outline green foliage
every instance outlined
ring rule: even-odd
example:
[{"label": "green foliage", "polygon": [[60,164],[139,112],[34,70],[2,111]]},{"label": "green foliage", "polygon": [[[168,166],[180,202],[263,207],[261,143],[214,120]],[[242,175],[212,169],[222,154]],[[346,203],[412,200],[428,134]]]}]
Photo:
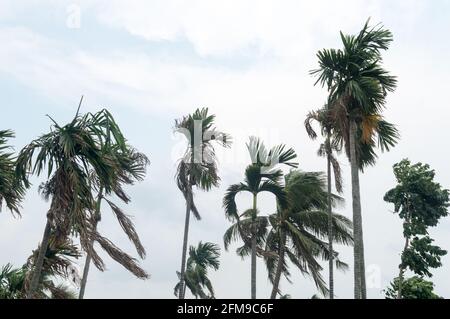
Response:
[{"label": "green foliage", "polygon": [[[31,174],[39,175],[45,174],[48,179],[40,188],[41,193],[45,199],[51,199],[51,204],[47,216],[53,230],[63,239],[73,235],[78,236],[83,250],[90,255],[95,266],[102,272],[105,268],[104,262],[94,248],[93,242],[97,242],[108,254],[112,258],[121,264],[139,278],[148,278],[147,273],[137,265],[136,260],[115,246],[111,241],[99,234],[96,227],[97,219],[97,201],[95,197],[96,191],[101,187],[106,195],[114,194],[123,200],[129,201],[121,186],[123,183],[128,184],[134,179],[141,179],[148,160],[127,145],[126,140],[115,120],[108,110],[104,109],[96,113],[79,114],[79,109],[71,122],[65,125],[60,125],[50,117],[53,124],[49,133],[44,134],[24,147],[19,154],[16,167],[16,174],[26,187],[30,186],[29,178]],[[139,244],[131,222],[127,217],[112,206],[122,226],[138,248],[140,255],[144,254]]]},{"label": "green foliage", "polygon": [[404,269],[408,268],[415,273],[421,276],[425,275],[431,277],[430,268],[436,268],[441,266],[441,257],[446,255],[446,251],[437,246],[432,245],[433,241],[428,234],[428,227],[432,227],[436,226],[441,218],[448,215],[449,199],[449,191],[442,188],[440,184],[434,181],[435,175],[434,170],[430,169],[429,165],[420,163],[413,164],[406,159],[394,165],[394,173],[398,183],[397,186],[387,192],[384,198],[385,201],[394,204],[394,211],[404,221],[403,228],[403,234],[407,241],[405,248],[402,254],[400,268]]},{"label": "green foliage", "polygon": [[0,130],[0,213],[4,202],[6,206],[12,213],[20,216],[20,203],[22,200],[25,193],[25,190],[23,186],[18,180],[15,175],[15,171],[16,159],[14,158],[9,146],[7,144],[7,139],[14,137],[13,132],[8,130]]},{"label": "green foliage", "polygon": [[[56,279],[64,281],[73,280],[72,271],[72,260],[81,257],[78,248],[69,240],[60,241],[52,234],[45,256],[41,277],[38,289],[35,293],[35,296],[40,299],[75,299],[76,297],[73,291],[65,283],[55,284]],[[28,259],[26,264],[20,268],[15,268],[10,264],[3,266],[0,271],[0,299],[21,299],[26,298],[26,294],[32,274],[33,265],[37,257],[38,251],[36,249]]]},{"label": "green foliage", "polygon": [[[208,299],[214,299],[215,297],[213,286],[208,276],[208,268],[218,271],[220,264],[219,260],[220,256],[220,248],[215,244],[207,242],[205,243],[199,242],[198,247],[191,246],[189,252],[189,257],[187,261],[187,266],[185,274],[185,283],[195,298]],[[181,286],[181,282],[178,282],[174,289],[175,296],[179,297]],[[177,272],[178,277],[181,279],[181,275]],[[205,288],[209,292],[205,293]]]},{"label": "green foliage", "polygon": [[[434,286],[432,282],[424,280],[423,277],[415,276],[410,278],[402,280],[401,299],[444,299],[433,292]],[[399,278],[395,278],[388,288],[384,291],[385,293],[386,299],[398,299],[398,291],[400,282]]]},{"label": "green foliage", "polygon": [[[329,250],[327,239],[329,234],[327,204],[328,196],[324,174],[316,172],[305,172],[294,170],[285,176],[285,184],[284,188],[287,198],[287,206],[283,208],[279,205],[277,212],[268,217],[270,229],[265,242],[265,252],[264,256],[270,280],[273,284],[278,263],[282,262],[282,273],[289,282],[291,276],[288,262],[292,263],[301,273],[312,277],[317,287],[324,296],[328,293],[327,287],[320,273],[322,268],[318,260],[329,260],[332,255],[338,269],[345,270],[349,267],[339,259],[338,252]],[[333,214],[332,225],[332,235],[335,242],[344,245],[352,245],[353,241],[352,234],[352,223],[342,215]],[[332,194],[332,202],[333,206],[343,201],[340,197]],[[281,244],[284,245],[285,254],[282,261],[279,254]]]},{"label": "green foliage", "polygon": [[398,142],[399,134],[394,125],[384,120],[381,114],[386,102],[387,93],[395,90],[397,81],[395,77],[390,75],[388,71],[383,68],[381,52],[388,49],[393,39],[392,32],[379,25],[370,28],[368,20],[358,35],[345,35],[341,33],[343,49],[324,49],[318,52],[319,68],[310,72],[317,77],[317,83],[328,88],[329,94],[327,105],[329,110],[327,123],[331,126],[335,142],[341,145],[344,144],[347,155],[350,158],[349,139],[350,120],[354,120],[357,124],[356,152],[360,170],[369,165],[374,165],[377,157],[375,150],[377,145],[382,151],[391,149]]}]

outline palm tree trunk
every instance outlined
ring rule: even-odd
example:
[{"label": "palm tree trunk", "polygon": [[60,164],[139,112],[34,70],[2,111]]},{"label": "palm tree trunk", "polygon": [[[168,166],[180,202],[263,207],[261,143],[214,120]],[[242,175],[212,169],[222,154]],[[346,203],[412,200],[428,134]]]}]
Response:
[{"label": "palm tree trunk", "polygon": [[356,145],[357,125],[355,120],[351,118],[350,125],[350,132],[349,136],[350,142],[350,158],[351,166],[352,188],[353,219],[354,235],[354,295],[355,299],[366,299],[365,268],[363,238],[362,217],[360,191],[359,176],[359,167],[356,155]]},{"label": "palm tree trunk", "polygon": [[43,265],[45,256],[48,246],[51,233],[51,225],[49,220],[47,216],[47,221],[44,232],[37,259],[35,262],[31,281],[30,286],[26,295],[26,299],[33,299],[39,285]]},{"label": "palm tree trunk", "polygon": [[330,137],[328,136],[326,141],[327,145],[327,179],[328,187],[327,191],[328,191],[327,195],[328,207],[328,241],[330,254],[329,263],[329,287],[330,299],[334,299],[334,268],[333,261],[334,263],[333,244],[333,222],[332,207],[331,194],[332,190],[331,183],[331,160],[330,155],[331,157]]},{"label": "palm tree trunk", "polygon": [[285,251],[286,240],[286,236],[283,230],[284,229],[280,229],[280,242],[279,253],[276,272],[274,280],[273,287],[271,295],[271,299],[276,299],[276,296],[279,290],[279,285],[281,277],[283,266]]},{"label": "palm tree trunk", "polygon": [[[85,290],[90,267],[91,260],[91,256],[88,254],[86,257],[85,263],[84,267],[82,280],[80,286],[79,299],[83,299],[84,297]],[[97,225],[100,219],[100,214],[101,202],[103,194],[103,189],[101,186],[98,196],[96,206],[95,226],[95,230],[97,229]],[[93,245],[93,243],[90,244]]]},{"label": "palm tree trunk", "polygon": [[252,226],[251,252],[251,299],[256,299],[256,276],[257,272],[256,265],[256,248],[257,244],[256,231],[256,226],[255,224],[256,220],[257,198],[257,194],[253,194],[253,212],[252,217],[253,221]]},{"label": "palm tree trunk", "polygon": [[180,275],[180,290],[179,299],[184,299],[185,297],[185,283],[184,281],[186,266],[187,249],[188,243],[188,236],[190,220],[191,207],[192,195],[192,190],[189,190],[188,193],[189,194],[186,199],[186,213],[185,224],[183,244],[182,257],[182,261]]}]

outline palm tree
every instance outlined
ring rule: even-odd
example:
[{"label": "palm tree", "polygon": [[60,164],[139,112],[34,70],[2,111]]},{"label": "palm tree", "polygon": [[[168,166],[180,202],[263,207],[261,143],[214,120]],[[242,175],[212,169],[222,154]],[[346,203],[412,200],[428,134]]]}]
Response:
[{"label": "palm tree", "polygon": [[[238,254],[243,257],[250,253],[251,255],[251,298],[256,300],[256,260],[257,254],[261,252],[258,248],[264,237],[264,223],[265,219],[258,216],[257,199],[258,194],[262,192],[269,192],[273,194],[277,200],[278,204],[284,207],[286,204],[286,197],[280,182],[282,171],[279,167],[282,164],[296,168],[298,164],[291,161],[297,157],[293,149],[286,149],[285,145],[281,144],[274,147],[268,151],[262,142],[257,138],[251,137],[247,147],[253,164],[248,165],[245,172],[245,180],[243,183],[231,185],[228,189],[224,198],[223,204],[227,218],[235,223],[225,234],[224,238],[225,248],[227,249],[231,241],[240,238],[244,241],[244,247],[238,250]],[[235,199],[237,195],[242,192],[248,192],[252,194],[253,198],[253,203],[252,208],[239,215]]]},{"label": "palm tree", "polygon": [[[103,152],[110,155],[118,163],[116,175],[117,179],[114,184],[113,191],[117,198],[126,204],[130,202],[130,198],[123,189],[123,185],[132,185],[137,181],[141,181],[145,178],[146,172],[146,168],[149,163],[148,158],[144,154],[137,151],[127,143],[125,151],[118,145],[111,145],[109,141],[103,145]],[[144,259],[146,253],[144,248],[135,229],[134,225],[130,218],[115,204],[104,195],[104,187],[99,179],[95,175],[93,171],[92,178],[97,192],[95,213],[94,218],[94,224],[95,230],[102,217],[101,212],[102,202],[106,202],[118,220],[120,225],[130,240],[134,245],[140,258]],[[83,299],[87,282],[91,260],[91,256],[87,255],[85,260],[84,269],[79,292],[79,299]]]},{"label": "palm tree", "polygon": [[333,117],[333,127],[338,143],[344,144],[351,166],[354,234],[354,294],[356,299],[366,299],[366,293],[364,252],[359,177],[359,171],[366,166],[375,164],[376,158],[375,148],[378,144],[382,151],[387,150],[395,145],[399,136],[398,132],[394,125],[384,120],[381,114],[386,102],[387,93],[396,90],[396,78],[392,76],[383,68],[381,52],[387,50],[393,39],[391,32],[382,26],[369,27],[368,20],[358,35],[341,35],[344,49],[324,49],[318,53],[319,68],[311,73],[318,76],[317,83],[327,87],[329,91],[328,103]]},{"label": "palm tree", "polygon": [[[332,194],[330,198],[326,189],[324,173],[292,171],[285,178],[285,190],[288,205],[283,208],[279,204],[277,212],[268,217],[271,228],[266,239],[266,253],[265,258],[270,280],[273,284],[271,299],[275,299],[277,294],[281,294],[279,290],[279,285],[282,273],[289,281],[290,275],[288,267],[288,261],[294,264],[302,273],[312,276],[318,289],[325,295],[329,293],[320,273],[322,268],[316,259],[333,260],[339,269],[345,270],[348,266],[340,261],[336,250],[330,250],[328,243],[324,242],[323,238],[329,238],[329,215],[327,210],[330,199],[333,206],[343,199]],[[352,236],[352,223],[342,215],[332,214],[332,238],[335,242],[346,245],[351,245],[353,241]]]},{"label": "palm tree", "polygon": [[[73,291],[64,283],[55,284],[54,279],[74,282],[75,277],[73,273],[72,260],[80,257],[80,253],[77,247],[69,240],[60,241],[53,234],[50,236],[49,243],[45,255],[41,279],[36,294],[40,299],[75,299],[76,297]],[[28,259],[26,264],[20,268],[15,268],[10,264],[4,265],[0,271],[0,299],[21,299],[26,297],[26,292],[32,276],[32,266],[38,255],[39,250],[35,250]]]},{"label": "palm tree", "polygon": [[192,114],[175,121],[175,131],[183,134],[186,138],[188,143],[187,148],[183,156],[179,162],[176,174],[177,185],[184,197],[186,202],[186,212],[181,263],[180,280],[180,288],[179,299],[184,299],[185,288],[184,287],[188,241],[188,237],[191,211],[198,221],[201,217],[193,199],[193,187],[195,186],[201,190],[208,191],[213,187],[217,187],[220,180],[218,173],[217,161],[214,146],[215,143],[224,147],[229,147],[231,144],[231,138],[227,134],[217,130],[214,126],[215,116],[208,114],[208,108],[197,109],[193,114]]},{"label": "palm tree", "polygon": [[139,278],[148,278],[147,273],[137,265],[136,260],[125,253],[117,247],[109,240],[98,233],[95,226],[96,201],[93,193],[92,180],[93,173],[104,188],[104,193],[108,195],[112,193],[117,182],[117,161],[109,154],[105,154],[102,150],[102,145],[113,138],[113,144],[119,145],[126,151],[125,139],[110,113],[106,109],[94,114],[89,113],[83,116],[79,115],[80,102],[77,113],[73,120],[66,125],[61,126],[52,119],[53,123],[51,132],[43,135],[26,146],[21,151],[17,159],[16,174],[24,183],[27,188],[31,185],[28,180],[30,173],[38,176],[46,170],[49,179],[41,188],[44,197],[51,200],[50,208],[47,214],[47,221],[38,256],[33,264],[33,274],[27,294],[27,298],[34,298],[39,283],[46,250],[48,246],[50,235],[53,231],[58,239],[64,239],[73,234],[79,236],[82,249],[91,257],[93,262],[98,269],[104,271],[104,262],[96,252],[92,243],[97,242],[115,260],[120,263]]},{"label": "palm tree", "polygon": [[[322,135],[325,137],[325,142],[321,144],[318,153],[319,156],[327,157],[327,183],[328,193],[327,197],[328,225],[328,239],[329,251],[333,251],[333,224],[332,201],[331,169],[333,168],[333,171],[335,179],[335,188],[340,195],[343,191],[342,186],[342,180],[340,164],[339,163],[334,155],[334,152],[340,152],[340,147],[333,139],[333,117],[327,104],[321,109],[308,113],[305,123],[305,127],[310,138],[315,139],[317,138],[317,134],[313,128],[312,121],[318,122],[320,126]],[[334,300],[334,275],[333,254],[331,254],[329,261],[329,298]]]},{"label": "palm tree", "polygon": [[[197,247],[191,246],[189,252],[189,257],[187,261],[187,266],[185,274],[185,285],[183,285],[183,289],[189,288],[189,289],[196,299],[198,298],[205,299],[214,299],[215,297],[213,286],[208,276],[208,268],[218,271],[219,267],[220,248],[215,244],[207,242],[205,243],[200,242]],[[174,294],[178,297],[181,293],[181,281],[177,283],[174,289]],[[178,277],[181,277],[181,273],[177,272]],[[208,294],[204,293],[207,288]],[[183,292],[184,296],[185,292]]]},{"label": "palm tree", "polygon": [[10,148],[7,144],[7,139],[14,137],[13,132],[8,130],[0,130],[0,213],[4,202],[6,206],[12,213],[20,216],[19,207],[25,193],[23,185],[17,182],[15,175],[15,159],[12,153],[8,151]]}]

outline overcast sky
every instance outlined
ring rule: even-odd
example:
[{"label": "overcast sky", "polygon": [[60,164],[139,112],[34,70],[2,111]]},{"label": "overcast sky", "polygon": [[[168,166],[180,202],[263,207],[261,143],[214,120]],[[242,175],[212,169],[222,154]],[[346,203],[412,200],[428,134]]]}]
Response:
[{"label": "overcast sky", "polygon": [[[398,90],[389,95],[385,117],[399,126],[402,137],[398,146],[389,153],[381,154],[375,167],[367,169],[361,177],[361,187],[369,298],[382,298],[382,290],[398,273],[399,255],[403,245],[401,223],[383,199],[383,194],[395,184],[391,166],[404,158],[428,163],[437,171],[437,181],[450,188],[450,172],[448,168],[448,98],[450,66],[449,60],[450,0],[321,1],[230,0],[224,1],[66,1],[54,0],[26,1],[0,0],[0,78],[1,96],[0,129],[13,129],[18,137],[11,142],[17,150],[50,128],[49,114],[61,124],[72,119],[81,95],[86,96],[82,111],[94,111],[106,107],[111,111],[131,143],[150,157],[151,163],[147,180],[129,189],[134,202],[124,209],[132,215],[148,255],[142,265],[153,276],[147,281],[140,281],[106,256],[107,272],[91,271],[86,293],[86,298],[172,298],[179,268],[184,220],[184,201],[173,180],[181,139],[172,134],[173,120],[206,105],[217,117],[217,127],[234,136],[234,146],[225,152],[219,152],[221,187],[208,193],[197,193],[195,199],[204,220],[191,222],[190,243],[197,244],[200,240],[223,244],[222,237],[229,224],[220,205],[227,185],[242,181],[244,169],[249,160],[244,144],[250,135],[260,136],[269,146],[283,142],[297,150],[301,170],[322,171],[327,163],[315,155],[319,143],[309,140],[302,124],[307,112],[323,105],[327,93],[315,85],[308,72],[317,66],[316,51],[323,48],[340,47],[339,31],[356,34],[370,15],[373,23],[381,22],[394,33],[394,43],[385,56],[385,65],[399,80]],[[0,265],[11,262],[17,266],[22,265],[41,239],[48,205],[37,193],[37,186],[44,179],[35,179],[23,205],[23,219],[14,219],[5,209],[0,215]],[[210,274],[218,298],[246,298],[250,296],[250,259],[242,260],[234,253],[235,246],[228,252],[223,252],[220,271]],[[312,281],[293,270],[294,284],[281,281],[281,290],[295,298],[310,298],[316,291]],[[136,255],[112,214],[105,212],[100,227],[101,232],[127,251]],[[437,294],[450,297],[450,257],[443,259],[443,267],[433,272]],[[337,273],[335,292],[339,298],[352,298],[353,275],[351,270],[346,273]],[[446,218],[431,232],[438,245],[450,250],[450,219]],[[351,190],[349,165],[345,157],[341,155],[347,203],[340,212],[351,218]],[[267,298],[271,294],[264,263],[258,263],[258,297]],[[274,212],[275,200],[266,194],[260,199],[261,214]],[[339,247],[343,261],[353,264],[352,249]],[[239,196],[238,207],[245,210],[252,203],[248,196]]]}]

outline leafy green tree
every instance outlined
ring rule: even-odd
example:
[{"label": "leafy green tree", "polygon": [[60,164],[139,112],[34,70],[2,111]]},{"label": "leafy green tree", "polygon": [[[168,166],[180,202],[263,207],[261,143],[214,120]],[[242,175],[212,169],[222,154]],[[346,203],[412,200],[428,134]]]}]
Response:
[{"label": "leafy green tree", "polygon": [[431,277],[430,268],[437,268],[441,266],[441,258],[448,252],[433,244],[433,240],[428,233],[428,228],[437,226],[441,218],[448,215],[449,199],[449,191],[442,188],[440,184],[434,181],[435,173],[429,165],[420,163],[413,164],[406,159],[394,165],[394,172],[398,185],[386,193],[384,200],[390,203],[394,204],[394,211],[403,221],[403,235],[405,239],[405,244],[401,255],[400,272],[396,283],[398,287],[398,298],[402,298],[403,292],[404,273],[408,269],[420,276],[426,276]]},{"label": "leafy green tree", "polygon": [[[260,248],[263,240],[268,219],[258,215],[257,200],[257,195],[263,192],[268,192],[273,194],[277,200],[278,205],[287,206],[286,195],[280,182],[283,175],[280,165],[285,165],[296,168],[299,165],[293,161],[297,156],[293,149],[286,149],[286,145],[280,144],[267,151],[263,143],[257,138],[251,137],[247,146],[252,162],[245,170],[245,181],[241,183],[232,185],[228,188],[223,201],[226,217],[235,223],[224,235],[224,241],[226,250],[232,240],[242,239],[244,242],[242,249],[238,249],[237,253],[242,257],[246,256],[250,249],[251,259],[251,298],[256,300],[256,258],[258,253],[260,255],[265,251]],[[239,215],[235,199],[237,195],[242,192],[247,192],[252,194],[253,198],[253,203],[252,208]]]},{"label": "leafy green tree", "polygon": [[105,194],[110,195],[115,189],[118,180],[117,175],[119,163],[110,154],[103,152],[102,144],[112,140],[111,144],[118,145],[125,151],[125,139],[111,114],[106,109],[94,114],[88,113],[82,116],[78,113],[82,101],[73,120],[64,126],[60,125],[52,119],[53,123],[51,132],[43,135],[23,148],[18,156],[16,168],[16,174],[22,180],[26,187],[30,187],[29,178],[30,173],[39,176],[45,171],[49,179],[41,188],[44,197],[51,200],[50,208],[47,214],[47,221],[38,256],[33,264],[33,274],[27,294],[27,298],[35,298],[41,276],[42,268],[51,233],[54,232],[59,241],[73,235],[78,236],[83,250],[90,255],[95,266],[100,270],[104,271],[104,263],[94,248],[93,242],[97,242],[113,259],[121,264],[139,278],[148,278],[147,273],[137,265],[136,260],[121,250],[109,240],[98,233],[95,220],[96,206],[92,174],[99,180],[104,189]]},{"label": "leafy green tree", "polygon": [[[339,163],[334,154],[341,152],[341,147],[334,137],[333,132],[333,115],[328,105],[326,105],[319,110],[308,113],[305,123],[305,127],[308,134],[311,139],[317,139],[317,134],[312,125],[313,121],[317,122],[320,126],[321,133],[325,140],[320,146],[318,153],[319,156],[326,157],[327,161],[327,200],[328,222],[328,246],[329,251],[333,251],[333,224],[332,201],[332,169],[335,180],[335,187],[338,193],[343,193],[342,182],[341,168]],[[329,260],[329,298],[334,300],[334,273],[333,254],[331,254]]]},{"label": "leafy green tree", "polygon": [[20,216],[20,203],[22,200],[25,193],[23,185],[17,181],[15,174],[15,163],[16,159],[14,157],[10,147],[7,144],[7,139],[14,137],[13,132],[8,130],[0,130],[0,213],[4,202],[6,206],[12,213]]},{"label": "leafy green tree", "polygon": [[179,162],[176,174],[176,182],[186,201],[186,212],[181,265],[180,278],[181,287],[180,288],[179,299],[184,299],[184,287],[188,241],[190,218],[191,212],[198,221],[202,218],[195,204],[193,197],[193,186],[201,190],[208,191],[213,187],[217,187],[220,180],[214,146],[216,144],[226,147],[231,146],[231,137],[225,133],[219,131],[214,127],[215,115],[210,115],[207,108],[197,109],[193,114],[192,114],[175,121],[175,131],[184,135],[188,142],[186,150]]},{"label": "leafy green tree", "polygon": [[[275,299],[279,292],[279,286],[281,275],[290,281],[289,261],[297,267],[302,274],[312,276],[317,287],[326,296],[329,292],[321,275],[322,268],[318,261],[320,259],[328,260],[333,259],[338,269],[345,270],[349,267],[338,259],[338,253],[334,250],[329,250],[329,244],[322,240],[329,237],[328,192],[326,188],[324,174],[316,172],[291,171],[285,178],[284,190],[287,197],[287,206],[283,208],[280,204],[276,213],[268,217],[271,228],[266,239],[266,250],[265,259],[270,281],[274,284],[270,299]],[[353,244],[352,233],[352,222],[343,216],[332,213],[332,235],[334,241],[340,244],[349,245]],[[332,194],[332,206],[343,199]],[[274,255],[269,253],[274,251]]]},{"label": "leafy green tree", "polygon": [[[405,279],[395,278],[391,285],[385,291],[386,299],[398,299],[399,297],[400,286],[401,286],[401,292],[400,299],[443,299],[443,298],[434,293],[434,285],[432,282],[425,280],[422,277],[416,276],[409,278]],[[402,282],[400,285],[400,280]]]},{"label": "leafy green tree", "polygon": [[324,49],[318,52],[319,68],[310,73],[318,77],[317,82],[327,87],[329,94],[327,103],[333,117],[333,133],[338,143],[342,144],[350,161],[352,182],[352,195],[354,238],[354,291],[355,299],[366,299],[365,269],[361,201],[360,193],[359,172],[366,166],[375,164],[377,156],[375,150],[378,144],[382,151],[388,150],[396,144],[399,137],[397,129],[383,118],[382,111],[385,107],[387,93],[396,90],[396,78],[392,76],[383,68],[381,52],[387,50],[393,39],[391,32],[382,26],[369,27],[369,20],[358,35],[344,35],[341,31],[341,38],[344,49]]},{"label": "leafy green tree", "polygon": [[[208,268],[218,271],[220,264],[219,260],[220,256],[220,248],[215,244],[207,242],[205,243],[200,242],[197,247],[190,246],[189,257],[187,261],[187,266],[185,274],[185,282],[184,289],[188,288],[197,300],[197,298],[204,299],[214,299],[215,295],[213,287],[208,275]],[[181,292],[181,281],[175,286],[174,293],[177,298]],[[178,277],[181,277],[181,273],[177,272]],[[207,289],[208,293],[205,292]]]}]

